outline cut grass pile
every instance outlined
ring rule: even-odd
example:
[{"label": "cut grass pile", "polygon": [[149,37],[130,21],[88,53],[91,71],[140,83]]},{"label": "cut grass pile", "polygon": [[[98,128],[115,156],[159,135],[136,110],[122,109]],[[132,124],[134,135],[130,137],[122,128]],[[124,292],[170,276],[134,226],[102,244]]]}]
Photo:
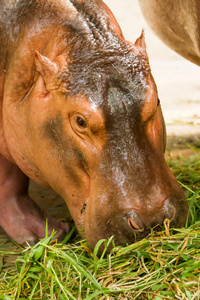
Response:
[{"label": "cut grass pile", "polygon": [[[40,241],[37,245],[23,249],[18,248],[18,253],[5,251],[5,245],[0,244],[0,299],[8,300],[13,299],[87,299],[164,299],[200,299],[200,179],[200,157],[194,157],[189,160],[172,160],[169,165],[185,191],[190,206],[191,218],[186,228],[171,230],[166,221],[161,232],[152,232],[148,238],[126,247],[114,247],[110,254],[103,253],[100,257],[97,253],[101,243],[105,243],[105,249],[110,243],[114,244],[113,237],[108,241],[99,241],[94,251],[90,251],[85,241],[80,241],[76,238],[66,244],[71,235],[68,235],[62,243],[58,244],[53,238],[53,234]],[[5,262],[8,255],[13,258],[13,262]]]}]

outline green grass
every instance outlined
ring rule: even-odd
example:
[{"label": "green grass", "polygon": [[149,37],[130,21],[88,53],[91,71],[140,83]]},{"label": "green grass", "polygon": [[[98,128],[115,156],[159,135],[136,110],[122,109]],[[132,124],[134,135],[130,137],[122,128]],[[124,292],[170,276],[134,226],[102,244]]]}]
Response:
[{"label": "green grass", "polygon": [[[68,242],[69,234],[60,245],[53,239],[53,235],[42,240],[36,246],[23,249],[13,244],[17,251],[5,249],[6,245],[0,245],[0,299],[8,300],[13,299],[87,299],[157,299],[200,299],[200,178],[200,157],[195,156],[189,160],[177,159],[169,162],[171,168],[186,193],[190,208],[191,218],[186,228],[170,230],[167,223],[159,233],[152,232],[148,238],[126,247],[114,247],[110,254],[103,253],[100,257],[96,255],[100,244],[105,243],[105,250],[111,242],[114,246],[113,237],[108,241],[100,241],[93,252],[90,251],[85,241],[78,241],[77,237]],[[14,260],[7,261],[7,255]]]}]

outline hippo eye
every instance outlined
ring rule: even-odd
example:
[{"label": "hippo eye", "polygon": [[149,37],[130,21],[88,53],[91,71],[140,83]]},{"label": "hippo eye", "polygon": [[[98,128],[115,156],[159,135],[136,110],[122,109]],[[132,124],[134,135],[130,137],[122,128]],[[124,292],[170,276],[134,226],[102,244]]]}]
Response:
[{"label": "hippo eye", "polygon": [[86,128],[87,125],[85,120],[83,118],[79,117],[77,117],[76,120],[77,124],[81,127]]}]

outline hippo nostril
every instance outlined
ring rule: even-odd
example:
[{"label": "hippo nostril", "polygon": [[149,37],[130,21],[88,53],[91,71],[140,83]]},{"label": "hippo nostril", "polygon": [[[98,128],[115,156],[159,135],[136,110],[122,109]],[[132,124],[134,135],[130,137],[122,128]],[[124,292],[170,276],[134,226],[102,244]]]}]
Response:
[{"label": "hippo nostril", "polygon": [[171,221],[173,221],[175,218],[176,213],[176,209],[174,205],[172,203],[170,199],[166,199],[168,200],[165,200],[165,202],[163,206],[165,214],[165,218],[167,218]]},{"label": "hippo nostril", "polygon": [[129,226],[134,230],[138,230],[141,228],[130,218],[129,217],[128,222]]},{"label": "hippo nostril", "polygon": [[137,224],[133,219],[134,218],[128,218],[128,223],[129,227],[135,231],[143,232],[144,231],[144,227],[142,223],[139,219],[135,219],[137,220]]}]

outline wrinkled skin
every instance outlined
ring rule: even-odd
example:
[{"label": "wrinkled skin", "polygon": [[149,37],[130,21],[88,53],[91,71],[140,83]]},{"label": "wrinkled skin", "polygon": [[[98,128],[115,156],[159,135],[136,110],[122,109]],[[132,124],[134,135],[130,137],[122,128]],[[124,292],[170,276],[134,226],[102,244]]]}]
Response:
[{"label": "wrinkled skin", "polygon": [[[81,235],[87,239],[89,246],[93,248],[98,240],[115,234],[115,242],[122,245],[133,242],[147,235],[151,227],[162,225],[165,218],[169,219],[174,226],[183,226],[186,220],[188,207],[183,193],[164,160],[165,136],[165,128],[155,83],[151,74],[143,33],[134,45],[125,40],[115,18],[105,4],[99,0],[86,1],[58,0],[25,1],[19,0],[10,5],[1,0],[1,62],[0,143],[1,154],[0,185],[1,189],[0,204],[0,224],[10,237],[21,243],[26,241],[33,242],[44,236],[46,216],[27,195],[28,177],[43,185],[52,187],[65,201]],[[68,230],[68,226],[48,217],[49,229],[56,228],[58,239]]]},{"label": "wrinkled skin", "polygon": [[187,59],[200,66],[200,4],[199,0],[175,0],[165,0],[167,1],[159,0],[139,0],[140,6],[145,17],[148,23],[160,39],[168,46]]}]

